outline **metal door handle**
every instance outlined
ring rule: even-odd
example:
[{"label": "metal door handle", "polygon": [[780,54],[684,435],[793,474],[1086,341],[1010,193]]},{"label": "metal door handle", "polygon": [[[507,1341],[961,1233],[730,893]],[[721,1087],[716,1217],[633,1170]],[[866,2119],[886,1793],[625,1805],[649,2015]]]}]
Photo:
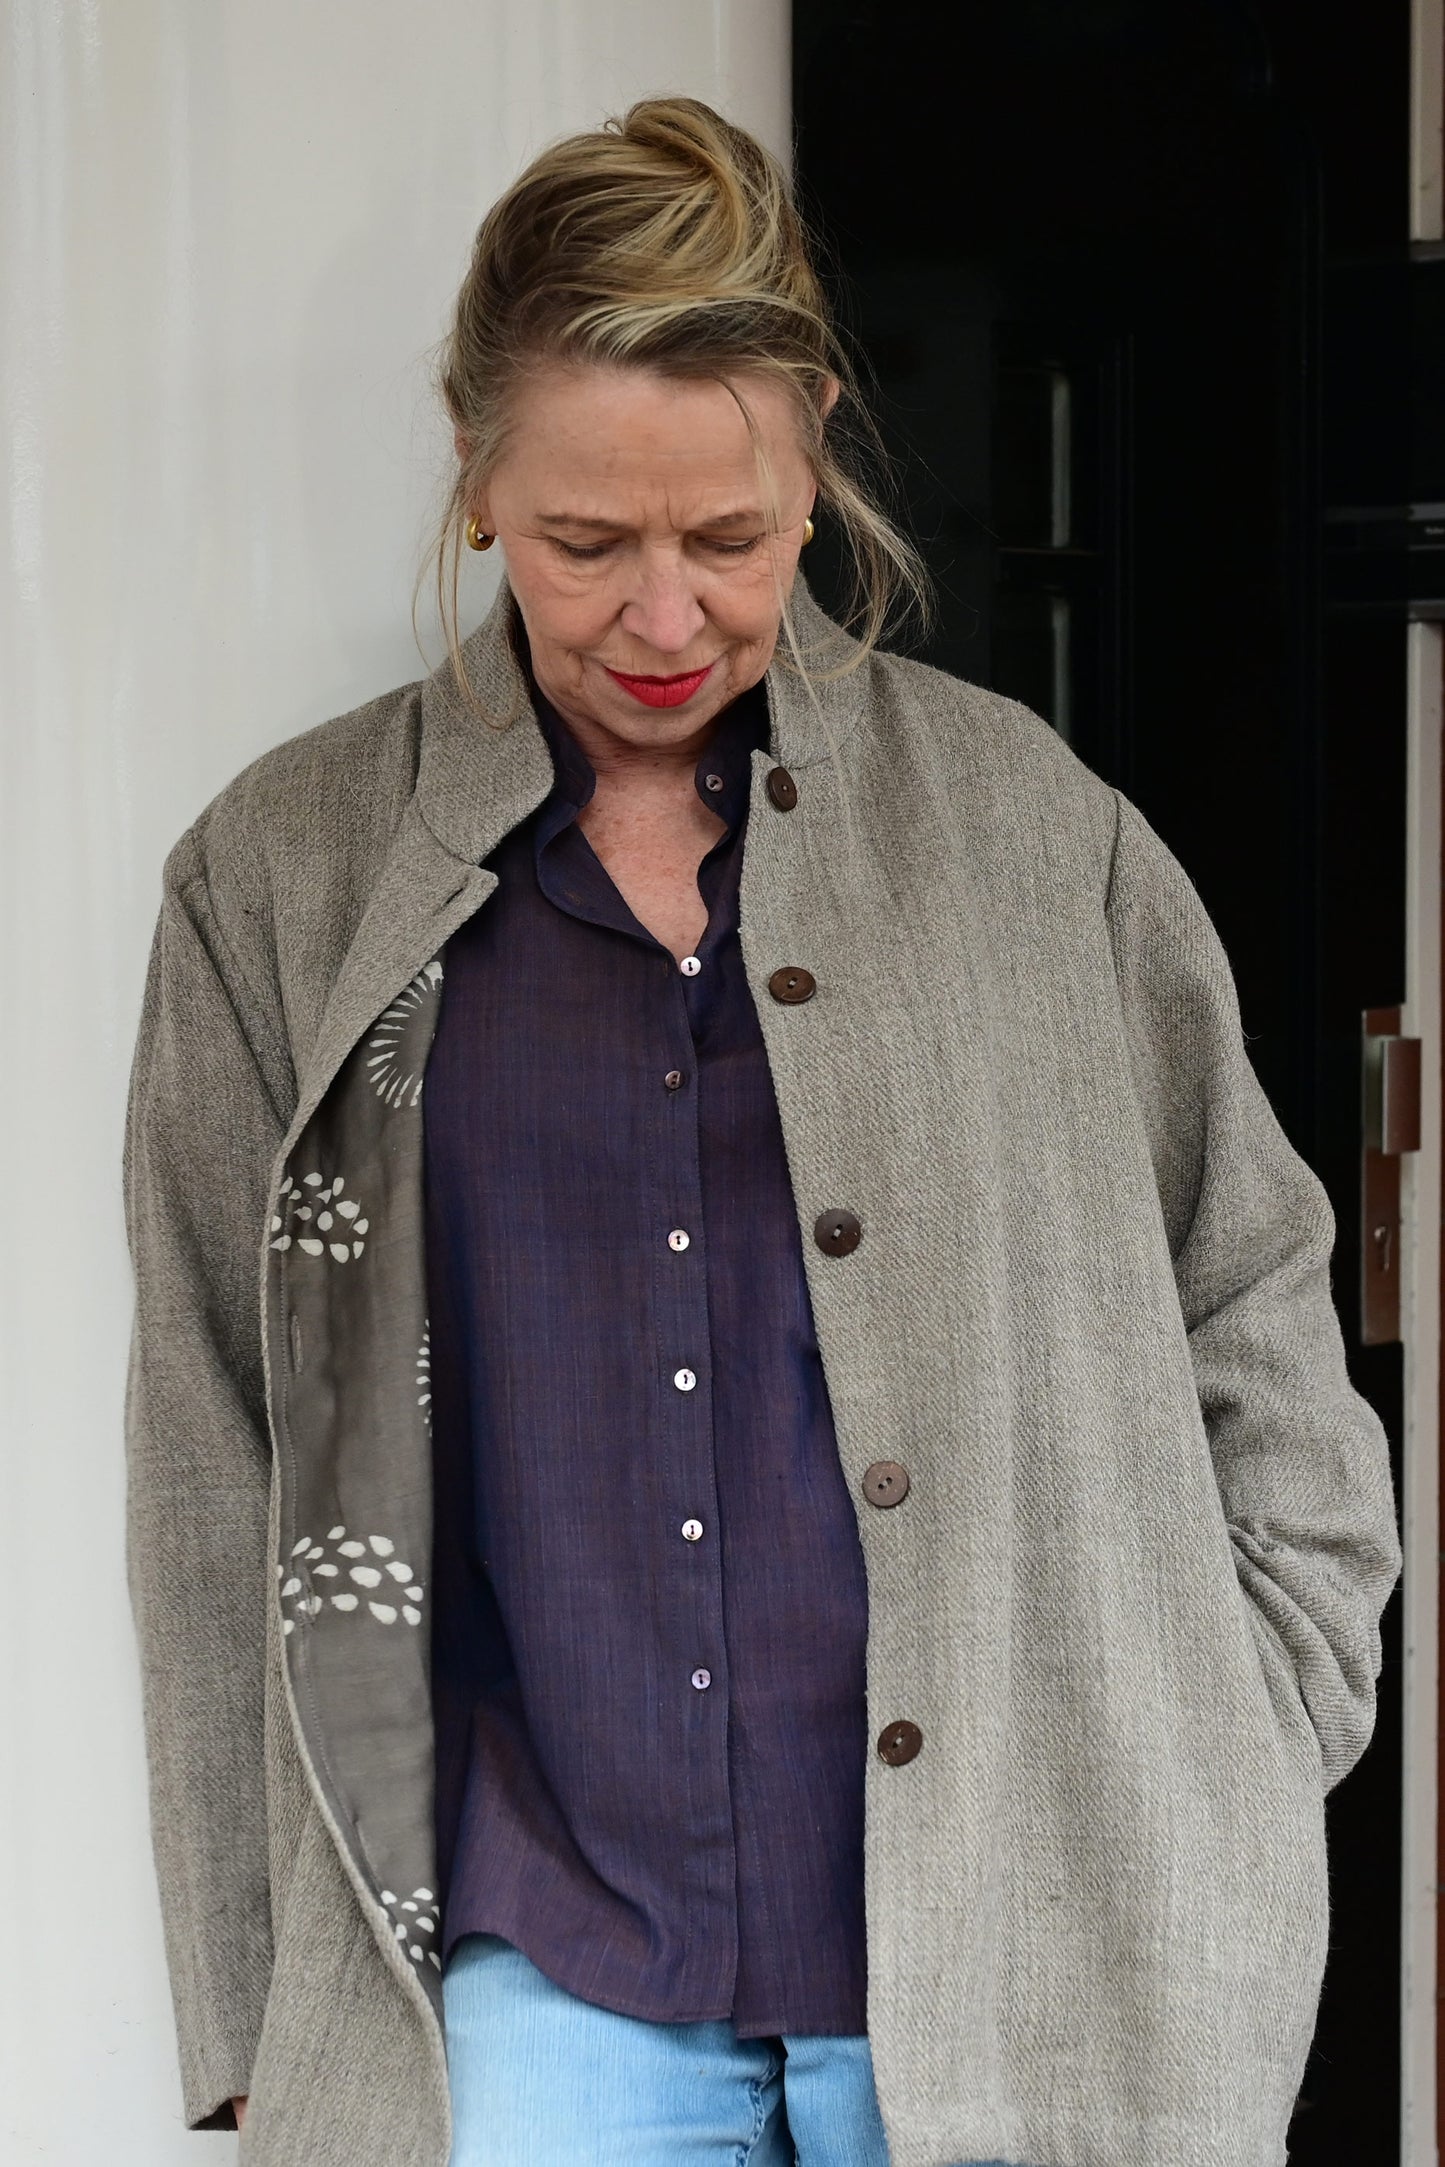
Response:
[{"label": "metal door handle", "polygon": [[1401,1010],[1397,1007],[1365,1010],[1362,1018],[1361,1287],[1361,1343],[1368,1345],[1397,1342],[1401,1335],[1400,1284],[1400,1160],[1403,1153],[1420,1148],[1421,1040],[1400,1034]]}]

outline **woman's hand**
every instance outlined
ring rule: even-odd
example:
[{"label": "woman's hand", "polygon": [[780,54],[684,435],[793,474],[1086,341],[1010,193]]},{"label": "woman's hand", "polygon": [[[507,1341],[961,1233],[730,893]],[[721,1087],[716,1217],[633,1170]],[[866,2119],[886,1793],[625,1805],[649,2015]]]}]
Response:
[{"label": "woman's hand", "polygon": [[233,2107],[235,2112],[238,2131],[243,2127],[245,2114],[248,2102],[248,2095],[235,2095],[232,2100]]}]

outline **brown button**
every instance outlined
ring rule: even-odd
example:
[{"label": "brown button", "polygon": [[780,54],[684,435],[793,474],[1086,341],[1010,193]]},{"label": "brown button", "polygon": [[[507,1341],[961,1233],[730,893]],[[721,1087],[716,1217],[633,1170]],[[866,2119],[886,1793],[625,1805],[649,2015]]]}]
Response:
[{"label": "brown button", "polygon": [[907,1469],[900,1462],[880,1461],[871,1465],[866,1469],[862,1479],[862,1488],[866,1501],[880,1509],[892,1508],[901,1503],[909,1493],[910,1479]]},{"label": "brown button", "polygon": [[800,967],[782,967],[771,974],[768,983],[769,991],[775,1000],[788,1005],[797,1005],[812,998],[816,990],[816,980],[810,972]]},{"label": "brown button", "polygon": [[923,1743],[922,1732],[916,1724],[906,1720],[900,1720],[887,1725],[878,1737],[877,1750],[881,1759],[890,1766],[902,1766],[912,1761],[920,1751]]},{"label": "brown button", "polygon": [[795,780],[785,767],[777,766],[768,773],[766,780],[767,793],[774,806],[783,811],[793,810],[798,801],[798,792]]},{"label": "brown button", "polygon": [[682,1071],[674,1069],[666,1072],[664,1079],[665,1086],[670,1090],[675,1090],[681,1087],[684,1081],[684,1076]]},{"label": "brown button", "polygon": [[832,1209],[820,1214],[815,1221],[814,1234],[818,1246],[829,1255],[841,1256],[849,1254],[856,1249],[861,1238],[861,1222],[854,1213],[846,1209]]}]

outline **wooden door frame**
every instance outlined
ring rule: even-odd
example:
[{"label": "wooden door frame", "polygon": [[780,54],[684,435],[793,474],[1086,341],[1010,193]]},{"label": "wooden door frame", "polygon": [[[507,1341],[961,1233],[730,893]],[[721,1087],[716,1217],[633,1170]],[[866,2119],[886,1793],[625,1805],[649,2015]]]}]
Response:
[{"label": "wooden door frame", "polygon": [[1442,667],[1445,639],[1436,623],[1408,626],[1408,820],[1406,850],[1406,992],[1401,1029],[1422,1042],[1421,1147],[1401,1160],[1402,1273],[1401,1328],[1404,1345],[1404,1423],[1401,1513],[1405,1559],[1402,1589],[1403,1709],[1401,1988],[1402,1999],[1401,2167],[1435,2167],[1442,2149],[1437,2124],[1445,2096],[1440,2074],[1445,2050],[1445,2022],[1437,1996],[1441,1910],[1439,1889],[1445,1878],[1440,1819],[1442,1728],[1439,1709],[1439,1606],[1441,1379],[1440,1359],[1442,1166],[1441,1162],[1442,870]]},{"label": "wooden door frame", "polygon": [[[1440,1711],[1440,1554],[1441,1440],[1445,1433],[1445,1370],[1440,1357],[1441,1317],[1445,1309],[1441,1124],[1445,944],[1442,849],[1445,819],[1445,773],[1441,742],[1445,708],[1445,626],[1417,622],[1407,627],[1406,992],[1402,1029],[1421,1040],[1421,1148],[1402,1161],[1402,1335],[1404,1342],[1404,1447],[1401,1511],[1404,1549],[1401,1992],[1401,2167],[1437,2167],[1445,2148],[1445,2003],[1439,1992],[1445,1876],[1445,1730]],[[1409,236],[1412,243],[1440,241],[1445,227],[1445,0],[1412,0]]]}]

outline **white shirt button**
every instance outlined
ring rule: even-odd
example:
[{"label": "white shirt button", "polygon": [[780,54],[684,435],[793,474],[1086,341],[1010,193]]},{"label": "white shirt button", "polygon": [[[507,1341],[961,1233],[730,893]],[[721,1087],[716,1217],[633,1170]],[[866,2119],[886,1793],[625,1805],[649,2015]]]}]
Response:
[{"label": "white shirt button", "polygon": [[681,1532],[685,1540],[691,1543],[695,1543],[701,1539],[704,1531],[702,1522],[695,1518],[689,1518],[682,1523]]},{"label": "white shirt button", "polygon": [[687,1368],[680,1368],[674,1375],[673,1380],[675,1387],[682,1392],[689,1392],[694,1389],[697,1381],[695,1373]]},{"label": "white shirt button", "polygon": [[723,777],[716,773],[709,773],[704,777],[705,787],[711,792],[720,792],[724,786]]},{"label": "white shirt button", "polygon": [[694,977],[699,974],[702,966],[697,956],[690,955],[681,959],[680,968],[683,975]]},{"label": "white shirt button", "polygon": [[684,1251],[690,1246],[690,1237],[686,1230],[680,1229],[673,1229],[668,1236],[668,1245],[673,1251],[680,1252]]},{"label": "white shirt button", "polygon": [[691,1675],[691,1682],[694,1688],[700,1691],[707,1689],[711,1683],[711,1672],[707,1669],[699,1666]]}]

